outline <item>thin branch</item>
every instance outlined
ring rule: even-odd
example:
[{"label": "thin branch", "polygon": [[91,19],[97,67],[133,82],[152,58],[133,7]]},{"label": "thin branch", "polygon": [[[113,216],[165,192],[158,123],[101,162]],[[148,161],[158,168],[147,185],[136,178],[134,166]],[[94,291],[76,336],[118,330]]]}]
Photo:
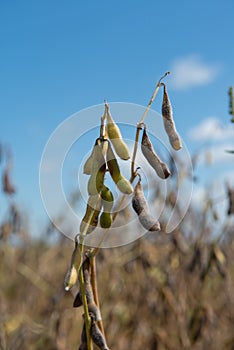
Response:
[{"label": "thin branch", "polygon": [[80,287],[82,298],[83,305],[84,311],[85,326],[86,332],[87,342],[87,346],[88,350],[93,350],[92,341],[90,331],[91,320],[89,314],[88,305],[86,295],[85,284],[83,272],[83,270],[81,267],[79,274]]},{"label": "thin branch", "polygon": [[[91,278],[91,284],[94,297],[94,301],[99,311],[100,311],[100,308],[98,295],[97,282],[96,265],[96,258],[95,256],[91,256],[90,259],[90,264],[91,272],[90,270]],[[102,333],[105,338],[105,336],[104,329],[102,319],[97,321],[98,326]]]},{"label": "thin branch", "polygon": [[168,71],[160,78],[155,88],[151,98],[142,116],[142,117],[137,125],[135,140],[133,153],[131,167],[131,177],[132,183],[136,176],[135,169],[135,162],[137,151],[139,136],[141,128],[153,102],[160,88],[161,84],[161,80],[169,74],[171,73]]}]

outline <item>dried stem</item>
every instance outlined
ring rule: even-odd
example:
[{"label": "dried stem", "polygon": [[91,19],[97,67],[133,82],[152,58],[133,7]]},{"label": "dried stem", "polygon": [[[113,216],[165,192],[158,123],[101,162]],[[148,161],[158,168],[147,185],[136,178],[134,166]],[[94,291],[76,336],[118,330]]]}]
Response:
[{"label": "dried stem", "polygon": [[83,305],[84,311],[85,326],[86,332],[87,342],[87,346],[88,350],[93,350],[92,341],[90,333],[90,328],[91,322],[89,314],[88,305],[86,295],[85,284],[83,272],[83,270],[81,267],[79,274],[80,287],[82,298]]},{"label": "dried stem", "polygon": [[[90,333],[90,329],[91,321],[89,314],[88,305],[86,296],[85,283],[84,279],[83,270],[84,269],[80,268],[79,275],[80,289],[82,297],[83,306],[84,310],[85,328],[86,329],[87,343],[88,350],[93,350],[92,341]],[[90,223],[92,219],[93,214],[95,210],[96,204],[92,209],[89,216],[88,220],[85,225],[84,230],[80,236],[80,242],[79,244],[80,254],[83,255],[84,249],[84,239],[87,233],[88,228]],[[98,198],[97,201],[98,203]]]},{"label": "dried stem", "polygon": [[[94,301],[99,311],[100,311],[100,307],[99,302],[97,284],[96,266],[96,258],[95,256],[91,256],[90,259],[91,277],[91,283],[94,297]],[[104,329],[102,319],[97,321],[98,326],[102,333],[105,338],[105,336]]]},{"label": "dried stem", "polygon": [[161,80],[169,74],[171,73],[168,71],[160,78],[157,84],[150,100],[142,116],[142,117],[137,125],[135,140],[134,148],[133,153],[131,167],[131,180],[130,180],[132,183],[136,176],[135,166],[135,162],[137,151],[139,137],[140,131],[142,128],[142,126],[146,117],[155,98],[160,88],[161,84]]},{"label": "dried stem", "polygon": [[103,116],[101,118],[100,133],[100,139],[103,139],[105,136],[106,132],[106,128],[105,124],[107,113],[108,107],[108,103],[107,105],[106,101],[104,101],[105,105],[105,108]]}]

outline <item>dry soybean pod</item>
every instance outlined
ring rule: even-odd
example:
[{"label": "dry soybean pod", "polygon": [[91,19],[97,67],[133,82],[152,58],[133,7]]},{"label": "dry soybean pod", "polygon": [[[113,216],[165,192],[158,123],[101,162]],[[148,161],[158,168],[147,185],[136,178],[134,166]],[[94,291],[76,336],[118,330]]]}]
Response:
[{"label": "dry soybean pod", "polygon": [[146,127],[144,127],[143,136],[142,134],[141,149],[143,154],[147,160],[149,164],[153,167],[157,174],[160,178],[165,179],[169,177],[170,173],[170,172],[166,164],[162,162],[154,150],[153,146],[150,140],[146,131]]},{"label": "dry soybean pod", "polygon": [[131,183],[121,174],[118,163],[115,156],[111,146],[110,141],[108,145],[107,156],[107,163],[108,169],[113,180],[117,186],[120,191],[125,194],[130,194],[134,191],[133,190]]},{"label": "dry soybean pod", "polygon": [[85,322],[83,322],[83,326],[81,336],[81,342],[79,347],[78,350],[88,350],[87,339],[86,331]]},{"label": "dry soybean pod", "polygon": [[[87,234],[91,233],[96,227],[98,223],[98,218],[101,210],[102,204],[100,194],[95,195],[89,196],[85,214],[81,222],[80,227],[80,232],[82,233],[85,229],[86,225],[89,221],[90,220],[90,222],[87,230]],[[92,212],[93,212],[91,220],[90,219],[90,216]]]},{"label": "dry soybean pod", "polygon": [[111,226],[112,222],[112,217],[110,212],[111,212],[113,206],[114,200],[113,194],[112,193],[109,188],[104,185],[101,195],[102,201],[103,211],[100,217],[100,226],[103,228],[108,228]]},{"label": "dry soybean pod", "polygon": [[101,315],[99,309],[96,304],[94,300],[94,297],[92,288],[91,283],[90,268],[89,258],[87,258],[87,260],[83,263],[82,267],[83,269],[85,288],[86,297],[87,299],[88,309],[91,314],[91,312],[95,315],[95,319],[98,321],[102,320],[101,319]]},{"label": "dry soybean pod", "polygon": [[118,127],[110,114],[109,109],[108,107],[107,109],[107,133],[109,138],[112,143],[117,154],[120,158],[124,160],[128,160],[130,157],[128,146],[126,144],[123,140],[122,137],[119,127]]},{"label": "dry soybean pod", "polygon": [[78,239],[76,235],[75,242],[75,246],[74,250],[72,254],[70,267],[65,277],[64,284],[66,292],[67,291],[71,289],[75,284],[77,280],[79,271],[82,264],[82,256],[79,248]]},{"label": "dry soybean pod", "polygon": [[105,338],[98,327],[96,323],[96,319],[94,315],[91,312],[90,314],[91,322],[90,329],[91,337],[94,344],[97,345],[98,348],[102,350],[109,350],[109,349],[106,343]]},{"label": "dry soybean pod", "polygon": [[171,146],[176,150],[178,150],[182,148],[182,143],[179,135],[176,129],[175,124],[173,118],[172,108],[167,91],[165,83],[161,83],[161,85],[163,85],[164,90],[163,94],[162,111],[164,126],[166,132],[168,136]]},{"label": "dry soybean pod", "polygon": [[134,192],[132,200],[132,206],[136,213],[137,213],[139,220],[143,227],[149,231],[159,231],[160,229],[160,225],[157,219],[154,218],[149,212],[147,203],[143,193],[143,191],[140,179],[139,180],[134,189]]}]

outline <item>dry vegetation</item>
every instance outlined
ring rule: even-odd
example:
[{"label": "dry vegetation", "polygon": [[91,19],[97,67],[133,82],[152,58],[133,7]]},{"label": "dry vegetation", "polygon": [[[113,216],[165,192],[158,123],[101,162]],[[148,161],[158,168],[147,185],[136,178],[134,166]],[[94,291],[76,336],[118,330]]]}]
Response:
[{"label": "dry vegetation", "polygon": [[[183,229],[178,230],[169,237],[160,238],[151,233],[129,246],[101,251],[98,256],[98,278],[100,302],[107,341],[110,349],[194,349],[234,349],[233,327],[234,323],[234,307],[233,303],[234,285],[233,272],[234,268],[233,257],[234,252],[233,229],[227,227],[222,242],[218,243],[205,239],[185,239]],[[64,292],[63,281],[73,243],[63,237],[57,244],[49,245],[42,241],[38,242],[33,241],[21,230],[1,239],[0,253],[1,257],[0,276],[1,291],[0,296],[0,349],[16,350],[21,349],[54,349],[63,350],[76,349],[79,342],[82,327],[81,308],[71,307],[78,287],[74,286],[71,292]],[[11,244],[12,236],[18,234],[20,238],[17,245]],[[206,226],[203,233],[208,232]]]},{"label": "dry vegetation", "polygon": [[[97,255],[97,274],[100,306],[108,348],[122,350],[140,350],[213,349],[234,349],[234,297],[234,227],[233,223],[234,205],[234,190],[227,185],[227,216],[222,225],[217,217],[216,204],[209,197],[199,210],[190,206],[187,214],[179,226],[169,236],[163,232],[168,218],[160,220],[161,232],[151,232],[131,244],[120,248],[102,249]],[[64,277],[69,266],[68,260],[75,243],[64,237],[50,224],[47,230],[50,235],[50,244],[43,231],[41,241],[32,239],[18,207],[12,198],[15,190],[10,178],[11,158],[8,154],[3,172],[3,194],[9,198],[8,211],[0,224],[0,350],[45,350],[77,350],[83,327],[83,307],[73,307],[74,300],[79,290],[79,281],[68,292],[64,290]],[[176,197],[172,182],[166,202],[166,209],[173,207]],[[142,214],[141,204],[145,205],[145,199],[136,198],[137,213]],[[160,160],[155,156],[150,164],[157,171]],[[180,145],[180,141],[174,130],[171,142]],[[156,185],[157,203],[161,201],[160,190]],[[151,143],[147,140],[146,146],[152,154],[153,150]],[[218,224],[219,230],[214,238],[213,230]],[[186,175],[186,164],[180,163],[184,170]],[[146,209],[144,213],[149,219],[149,214]]]}]

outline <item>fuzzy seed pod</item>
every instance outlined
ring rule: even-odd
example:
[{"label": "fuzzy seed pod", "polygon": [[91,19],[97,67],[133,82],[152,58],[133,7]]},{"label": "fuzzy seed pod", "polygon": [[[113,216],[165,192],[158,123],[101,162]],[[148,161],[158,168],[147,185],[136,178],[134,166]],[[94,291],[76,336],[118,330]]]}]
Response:
[{"label": "fuzzy seed pod", "polygon": [[[89,258],[87,258],[82,265],[83,272],[84,278],[85,287],[85,291],[88,307],[89,312],[93,314],[94,315],[96,320],[99,321],[101,320],[101,316],[100,311],[96,304],[95,304],[93,292],[91,283],[90,268],[90,263]],[[82,301],[81,292],[80,295],[77,295],[75,300],[74,301],[73,305],[76,304],[78,306],[83,303]]]},{"label": "fuzzy seed pod", "polygon": [[116,185],[117,185],[118,189],[123,193],[129,195],[132,193],[133,193],[133,188],[130,182],[122,175],[120,175],[119,181],[118,181]]},{"label": "fuzzy seed pod", "polygon": [[136,185],[134,190],[134,194],[132,200],[132,206],[136,213],[137,213],[139,220],[143,227],[149,231],[158,231],[160,230],[160,226],[159,221],[152,217],[152,216],[149,212],[147,203],[145,198],[143,192],[142,186],[140,180]]},{"label": "fuzzy seed pod", "polygon": [[147,134],[146,129],[147,128],[144,128],[141,145],[141,149],[143,154],[149,163],[153,168],[156,172],[159,177],[163,179],[167,179],[170,174],[170,172],[166,164],[162,162],[155,152],[152,144]]},{"label": "fuzzy seed pod", "polygon": [[100,195],[98,194],[99,195],[94,195],[89,197],[87,205],[85,214],[81,222],[80,227],[80,232],[83,233],[85,229],[87,223],[90,219],[90,216],[92,212],[92,217],[90,222],[86,233],[89,234],[95,229],[98,223],[98,220],[100,212],[102,207],[102,203]]},{"label": "fuzzy seed pod", "polygon": [[104,337],[97,325],[96,322],[96,320],[93,314],[91,313],[90,315],[91,319],[91,323],[90,330],[91,336],[93,343],[99,347],[99,349],[104,350],[109,350],[108,346],[107,345]]},{"label": "fuzzy seed pod", "polygon": [[[77,293],[75,298],[73,302],[73,307],[79,307],[83,304],[82,299],[81,291],[77,291],[79,292]],[[93,300],[94,299],[92,290],[86,288],[86,296],[87,302],[88,304],[92,304]]]},{"label": "fuzzy seed pod", "polygon": [[110,189],[106,186],[104,185],[101,193],[102,203],[105,212],[111,212],[114,202],[114,198],[112,193]]},{"label": "fuzzy seed pod", "polygon": [[[83,173],[89,175],[91,175],[92,171],[93,158],[95,157],[94,155],[95,147],[98,145],[102,146],[101,147],[103,156],[105,157],[107,150],[108,144],[108,140],[106,139],[101,140],[97,139],[90,155],[86,161],[83,167]],[[102,166],[103,159],[101,156],[100,160],[100,162]]]},{"label": "fuzzy seed pod", "polygon": [[105,159],[102,152],[103,151],[102,146],[99,139],[97,139],[93,150],[93,158],[91,175],[88,182],[88,191],[89,195],[94,195],[101,192],[103,186],[106,169],[106,164]]},{"label": "fuzzy seed pod", "polygon": [[160,231],[161,228],[159,223],[153,216],[149,214],[148,210],[143,210],[139,216],[139,220],[143,227],[149,231]]},{"label": "fuzzy seed pod", "polygon": [[116,159],[113,151],[111,147],[110,142],[108,147],[107,154],[107,163],[108,169],[113,180],[117,186],[120,191],[125,194],[131,194],[133,191],[132,185],[131,184],[120,172],[119,166]]},{"label": "fuzzy seed pod", "polygon": [[116,124],[108,111],[107,116],[107,132],[108,136],[112,143],[117,154],[120,158],[124,160],[128,160],[130,157],[129,151],[127,146],[125,142],[123,140],[119,128]]},{"label": "fuzzy seed pod", "polygon": [[82,264],[82,256],[80,252],[79,245],[76,239],[75,243],[75,247],[74,250],[72,254],[70,267],[65,277],[64,284],[66,292],[67,291],[71,289],[75,284],[77,280],[79,271]]},{"label": "fuzzy seed pod", "polygon": [[166,84],[163,84],[164,90],[163,96],[162,111],[164,126],[166,132],[169,138],[172,147],[176,150],[182,149],[182,145],[181,140],[176,130],[175,124],[173,119],[172,108],[169,98],[166,88]]},{"label": "fuzzy seed pod", "polygon": [[84,321],[81,335],[81,343],[78,349],[79,350],[88,350],[87,339],[86,330],[85,323]]},{"label": "fuzzy seed pod", "polygon": [[79,290],[78,293],[77,293],[73,302],[73,307],[79,307],[83,304],[82,299],[81,293]]},{"label": "fuzzy seed pod", "polygon": [[112,209],[114,200],[113,195],[109,188],[104,185],[103,189],[101,193],[103,209],[103,211],[100,217],[100,226],[103,228],[108,228],[111,226],[112,222],[112,217],[110,213]]},{"label": "fuzzy seed pod", "polygon": [[96,194],[101,192],[103,186],[106,169],[105,165],[104,165],[95,172],[92,172],[88,182],[88,191],[89,195],[96,195]]},{"label": "fuzzy seed pod", "polygon": [[107,163],[108,169],[113,180],[116,184],[118,182],[121,174],[120,175],[120,171],[119,166],[113,151],[110,143],[108,144],[107,155]]},{"label": "fuzzy seed pod", "polygon": [[108,212],[102,212],[101,216],[100,217],[100,225],[101,227],[106,229],[111,227],[112,223],[112,217],[110,213]]}]

